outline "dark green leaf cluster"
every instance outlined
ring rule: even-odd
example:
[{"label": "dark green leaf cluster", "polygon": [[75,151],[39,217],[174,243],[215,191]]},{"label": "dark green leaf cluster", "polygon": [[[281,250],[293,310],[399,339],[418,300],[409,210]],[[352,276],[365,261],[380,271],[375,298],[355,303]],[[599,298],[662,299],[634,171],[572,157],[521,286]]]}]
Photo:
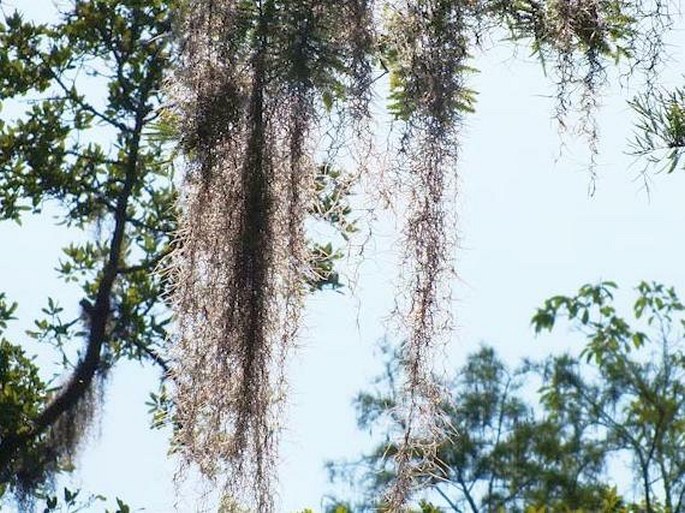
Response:
[{"label": "dark green leaf cluster", "polygon": [[[46,493],[40,493],[36,494],[36,505],[45,503],[43,508],[39,510],[43,513],[87,513],[102,512],[101,506],[107,499],[100,495],[94,495],[84,498],[80,490],[73,491],[65,487],[61,495],[57,495]],[[115,509],[111,510],[108,508],[104,510],[104,513],[131,513],[131,508],[123,500],[116,498],[116,504]],[[101,507],[95,508],[96,504]]]},{"label": "dark green leaf cluster", "polygon": [[[6,338],[0,336],[0,440],[30,431],[33,418],[37,416],[48,394],[47,385],[39,376],[39,370],[31,358],[27,357],[24,351],[19,347],[10,343]],[[32,478],[35,471],[31,463],[41,461],[40,448],[37,444],[33,443],[23,452],[25,460],[24,471],[28,479]],[[0,326],[4,327],[5,323],[16,304],[7,309],[0,294]],[[6,490],[6,483],[0,483],[0,499]]]},{"label": "dark green leaf cluster", "polygon": [[[335,232],[346,242],[358,230],[356,222],[351,219],[352,209],[349,203],[349,198],[353,184],[351,178],[339,169],[327,164],[319,166],[314,181],[314,201],[310,211],[312,219],[324,222],[334,228]],[[309,275],[314,278],[309,280],[310,290],[320,290],[325,288],[339,289],[342,285],[335,267],[335,262],[343,257],[343,253],[330,242],[324,244],[312,240],[309,244],[310,264],[312,271]]]}]

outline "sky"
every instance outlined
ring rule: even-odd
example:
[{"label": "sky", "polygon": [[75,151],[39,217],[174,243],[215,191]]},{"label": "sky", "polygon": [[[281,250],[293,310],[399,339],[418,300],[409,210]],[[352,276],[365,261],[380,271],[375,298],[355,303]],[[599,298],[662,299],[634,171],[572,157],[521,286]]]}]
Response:
[{"label": "sky", "polygon": [[[640,175],[641,164],[626,153],[634,119],[626,101],[635,92],[607,86],[600,99],[600,147],[595,195],[589,196],[588,156],[584,142],[570,134],[561,139],[554,115],[553,87],[536,62],[521,49],[516,56],[502,43],[474,56],[473,64],[479,71],[468,84],[479,93],[476,113],[467,117],[461,132],[461,155],[457,172],[459,176],[456,269],[453,310],[456,327],[447,353],[447,368],[454,368],[483,341],[492,345],[514,365],[522,356],[538,357],[573,346],[578,341],[562,329],[552,337],[535,337],[529,323],[536,307],[552,294],[570,294],[583,284],[608,278],[620,284],[626,296],[641,279],[661,281],[685,293],[685,240],[682,235],[685,224],[685,173],[652,175],[648,195]],[[351,399],[381,370],[378,345],[386,333],[386,322],[396,293],[398,242],[393,221],[381,213],[362,261],[351,259],[342,266],[355,275],[354,284],[341,292],[317,293],[308,300],[300,340],[290,365],[290,403],[284,423],[280,492],[281,511],[290,513],[309,507],[320,510],[322,497],[332,490],[323,467],[325,460],[353,459],[370,446],[369,434],[358,431]],[[156,386],[156,374],[139,365],[126,364],[112,372],[101,420],[82,455],[73,484],[93,493],[125,499],[137,512],[166,513],[187,502],[174,490],[175,465],[166,458],[166,434],[149,430],[145,399]],[[49,208],[43,215],[26,220],[22,227],[0,223],[0,288],[20,304],[19,317],[29,322],[44,304],[46,293],[58,297],[65,306],[79,302],[76,293],[57,280],[54,271],[61,248],[76,235],[54,225]],[[49,2],[42,0],[14,0],[13,5],[33,16],[50,18]],[[660,77],[666,86],[682,79],[683,62],[671,61]],[[682,23],[671,38],[673,56],[685,49],[685,34]],[[183,494],[203,494],[192,482],[183,488]],[[29,325],[14,326],[16,336]]]}]

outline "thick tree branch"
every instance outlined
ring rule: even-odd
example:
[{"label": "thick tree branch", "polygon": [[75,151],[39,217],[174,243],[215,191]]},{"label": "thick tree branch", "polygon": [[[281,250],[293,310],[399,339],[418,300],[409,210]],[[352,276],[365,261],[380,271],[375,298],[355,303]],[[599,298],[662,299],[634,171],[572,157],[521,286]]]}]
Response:
[{"label": "thick tree branch", "polygon": [[[104,266],[92,312],[85,356],[78,364],[67,383],[56,396],[34,420],[31,429],[24,433],[6,438],[0,441],[0,482],[7,482],[11,477],[13,471],[11,463],[21,448],[25,447],[51,427],[63,414],[75,406],[82,399],[89,389],[100,366],[102,347],[107,337],[107,326],[111,313],[110,302],[114,284],[120,268],[120,260],[124,244],[127,221],[127,209],[138,175],[140,142],[145,116],[147,115],[145,103],[141,102],[136,113],[136,120],[134,128],[130,130],[121,124],[116,125],[129,132],[131,138],[125,172],[124,184],[118,196],[114,213],[114,228],[109,248],[108,258]],[[145,98],[150,84],[146,84],[141,93],[141,98]]]}]

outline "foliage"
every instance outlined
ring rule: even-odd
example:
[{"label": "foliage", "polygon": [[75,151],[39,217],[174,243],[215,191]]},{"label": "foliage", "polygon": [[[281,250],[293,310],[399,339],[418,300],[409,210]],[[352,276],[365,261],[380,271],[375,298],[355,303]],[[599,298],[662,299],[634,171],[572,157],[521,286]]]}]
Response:
[{"label": "foliage", "polygon": [[646,159],[648,166],[665,169],[669,173],[673,172],[679,165],[685,153],[685,88],[676,88],[672,91],[665,92],[660,90],[650,95],[643,94],[635,98],[631,105],[638,115],[638,121],[633,142],[633,154]]},{"label": "foliage", "polygon": [[[44,503],[44,507],[39,510],[43,513],[65,513],[94,512],[93,506],[107,501],[105,497],[98,495],[83,498],[80,490],[73,491],[65,487],[61,495],[37,494],[35,499],[41,503]],[[116,509],[111,510],[108,508],[104,510],[104,513],[131,513],[131,508],[125,502],[116,497]],[[99,507],[97,511],[102,511]]]},{"label": "foliage", "polygon": [[588,341],[581,356],[595,368],[600,377],[590,381],[580,373],[577,364],[564,366],[551,374],[549,384],[543,390],[542,401],[553,406],[558,415],[564,416],[571,401],[578,405],[587,422],[603,436],[608,450],[631,457],[634,483],[639,483],[643,504],[647,511],[653,511],[656,503],[662,502],[667,511],[677,512],[685,510],[685,463],[680,449],[685,427],[682,420],[685,409],[685,363],[683,348],[685,308],[673,289],[660,284],[643,282],[637,287],[637,298],[634,303],[632,324],[618,314],[613,304],[614,283],[607,282],[594,286],[584,285],[576,296],[559,296],[549,299],[533,320],[536,329],[550,329],[559,315],[566,314]]},{"label": "foliage", "polygon": [[[174,193],[170,166],[161,143],[145,140],[144,128],[159,115],[161,85],[165,68],[169,65],[168,43],[160,36],[169,30],[166,2],[88,2],[77,0],[63,16],[61,21],[51,26],[32,24],[16,13],[7,16],[0,27],[0,43],[5,50],[0,61],[3,79],[0,97],[26,103],[29,107],[23,116],[0,126],[0,218],[19,222],[26,214],[38,214],[50,202],[60,224],[93,232],[91,239],[66,246],[57,271],[62,280],[76,284],[81,292],[80,313],[65,321],[65,310],[51,297],[43,310],[45,317],[36,321],[28,336],[59,351],[70,377],[34,404],[27,421],[30,427],[0,438],[0,481],[29,489],[69,462],[98,405],[97,387],[110,368],[122,359],[153,361],[164,369],[166,365],[160,354],[166,338],[169,315],[158,298],[164,294],[165,280],[151,272],[167,252],[174,221]],[[37,444],[41,447],[41,458],[26,455]],[[84,346],[76,363],[69,361],[80,344]]]},{"label": "foliage", "polygon": [[[47,390],[46,384],[40,379],[37,367],[21,348],[12,344],[3,336],[0,341],[0,440],[6,439],[14,434],[22,434],[30,431],[32,419],[38,414],[46,396]],[[43,460],[41,448],[34,443],[27,447],[23,455],[22,467],[30,474],[33,467]],[[13,313],[17,307],[16,303],[9,305],[5,302],[5,295],[0,293],[0,337],[7,326],[7,321],[13,319]],[[0,498],[5,493],[6,483],[0,483]]]},{"label": "foliage", "polygon": [[[565,354],[550,357],[538,363],[528,361],[511,371],[490,348],[484,347],[470,356],[447,385],[453,398],[441,406],[455,427],[453,436],[444,439],[435,456],[440,472],[425,477],[430,497],[454,511],[612,511],[685,512],[685,468],[680,447],[685,431],[682,420],[685,408],[685,363],[683,348],[685,308],[672,288],[644,282],[637,287],[632,322],[619,315],[614,304],[615,283],[582,286],[577,295],[551,297],[532,319],[536,331],[551,330],[565,315],[586,340],[585,348],[577,355]],[[362,429],[381,428],[386,440],[358,462],[330,465],[334,477],[347,479],[363,493],[365,510],[375,505],[378,492],[397,471],[391,456],[396,449],[392,432],[402,429],[401,418],[395,416],[397,355],[390,354],[385,375],[377,383],[377,391],[358,395],[357,404],[359,424]],[[624,494],[632,492],[623,479],[611,475],[615,462],[628,460],[638,495],[631,503],[618,494],[617,485]],[[538,406],[524,399],[524,390],[537,385]]]},{"label": "foliage", "polygon": [[[572,423],[575,433],[565,433],[563,421],[536,415],[533,405],[524,400],[521,390],[534,369],[529,364],[512,371],[499,359],[492,348],[483,347],[476,353],[469,356],[465,365],[454,374],[458,377],[448,384],[453,399],[442,406],[454,426],[454,433],[440,444],[435,457],[439,472],[425,477],[427,487],[456,511],[523,511],[524,505],[533,502],[549,505],[557,503],[579,504],[595,509],[605,489],[596,480],[602,465],[601,455],[597,455],[591,443],[577,443],[586,426]],[[378,489],[382,489],[395,473],[393,461],[388,458],[396,450],[390,431],[402,428],[394,414],[395,392],[388,378],[394,372],[390,366],[377,393],[361,393],[356,401],[361,429],[384,428],[386,440],[358,463],[330,466],[334,476],[347,478],[356,488],[361,483],[364,493],[364,510],[375,503]]]}]

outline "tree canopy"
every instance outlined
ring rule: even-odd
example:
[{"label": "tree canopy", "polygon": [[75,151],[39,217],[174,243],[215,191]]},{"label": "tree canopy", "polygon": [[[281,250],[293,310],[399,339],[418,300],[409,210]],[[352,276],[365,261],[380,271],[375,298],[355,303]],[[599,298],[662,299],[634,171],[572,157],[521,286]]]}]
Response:
[{"label": "tree canopy", "polygon": [[[568,321],[586,342],[582,350],[551,356],[538,361],[526,360],[514,370],[505,364],[492,348],[485,346],[468,357],[446,384],[451,396],[442,406],[455,431],[443,440],[435,456],[438,472],[425,477],[428,491],[421,494],[446,511],[477,513],[483,511],[536,512],[540,511],[675,512],[685,511],[685,469],[682,452],[685,370],[683,358],[683,305],[673,289],[660,284],[643,282],[638,285],[631,312],[625,317],[618,312],[615,302],[616,285],[610,282],[583,286],[575,295],[550,297],[531,319],[536,331],[551,330],[562,321]],[[378,428],[385,440],[359,461],[331,464],[332,475],[348,480],[364,502],[356,510],[382,510],[379,493],[396,472],[395,462],[389,456],[397,449],[393,431],[403,431],[402,418],[394,414],[397,397],[397,355],[389,351],[386,370],[377,382],[374,392],[361,392],[356,401],[360,429]],[[628,464],[628,470],[620,470],[620,461]]]}]

